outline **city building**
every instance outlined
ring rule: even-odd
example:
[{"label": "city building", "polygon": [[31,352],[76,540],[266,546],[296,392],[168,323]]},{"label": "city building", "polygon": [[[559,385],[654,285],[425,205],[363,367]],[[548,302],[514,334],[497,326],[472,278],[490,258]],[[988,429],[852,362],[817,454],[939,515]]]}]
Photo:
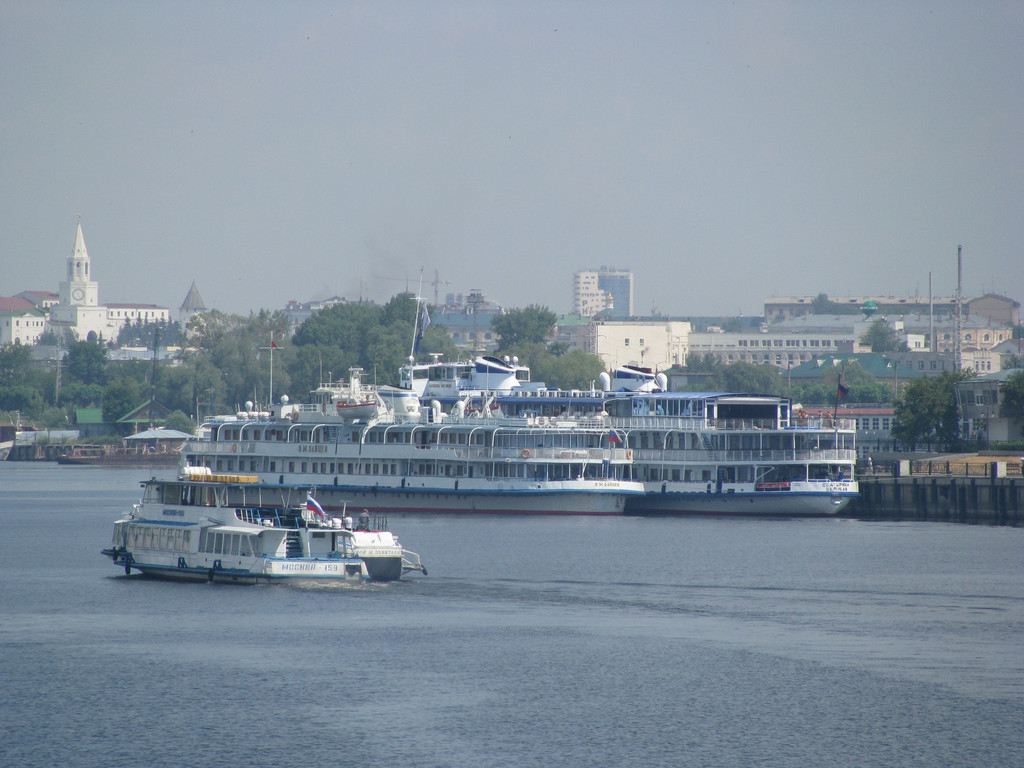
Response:
[{"label": "city building", "polygon": [[962,430],[961,434],[979,447],[987,447],[994,442],[1015,442],[1024,440],[1024,423],[1013,418],[1004,412],[1002,396],[1003,385],[1012,375],[1024,373],[1024,369],[1016,368],[981,375],[956,383],[957,400],[961,408]]},{"label": "city building", "polygon": [[[912,314],[937,318],[951,318],[955,315],[956,297],[944,297],[850,296],[829,296],[829,312],[851,315],[860,314],[864,305],[872,305],[879,315],[908,315]],[[1019,321],[1020,302],[990,292],[980,297],[962,299],[961,306],[963,317],[979,317],[987,319],[997,325],[1016,325]],[[816,297],[808,296],[785,296],[766,299],[764,303],[764,317],[767,323],[774,323],[811,314],[821,314],[824,308]]]},{"label": "city building", "polygon": [[910,379],[922,378],[924,373],[902,364],[893,358],[890,353],[866,353],[830,354],[821,355],[787,370],[786,375],[789,381],[802,384],[825,380],[837,380],[839,373],[845,366],[855,364],[866,373],[875,379],[893,384],[894,389],[899,389],[900,384]]},{"label": "city building", "polygon": [[856,429],[856,454],[859,459],[865,459],[872,454],[893,452],[897,450],[897,444],[892,435],[892,428],[895,423],[895,407],[887,404],[841,405],[838,409],[838,418],[854,420]]},{"label": "city building", "polygon": [[115,340],[121,328],[129,322],[170,322],[169,309],[150,304],[116,304],[104,305],[99,303],[99,284],[93,278],[91,261],[85,245],[81,224],[79,220],[74,246],[67,260],[65,280],[59,283],[58,302],[49,307],[47,330],[69,330],[80,340],[93,339]]},{"label": "city building", "polygon": [[1007,297],[992,293],[966,301],[967,316],[976,317],[985,317],[995,324],[1014,326],[1019,325],[1021,304]]},{"label": "city building", "polygon": [[599,314],[605,317],[624,318],[634,316],[633,295],[633,278],[632,273],[624,269],[603,266],[596,270],[585,270],[574,273],[573,292],[573,313],[587,317],[592,317]]},{"label": "city building", "polygon": [[36,308],[47,312],[50,308],[60,302],[60,295],[54,292],[44,291],[28,290],[20,292],[16,297],[24,299],[32,304]]},{"label": "city building", "polygon": [[349,303],[344,297],[334,296],[330,298],[305,302],[299,302],[295,300],[288,301],[284,311],[288,315],[293,332],[316,312],[340,304]]},{"label": "city building", "polygon": [[688,321],[673,320],[660,318],[629,320],[596,319],[586,324],[573,322],[572,316],[568,316],[564,326],[560,320],[557,338],[565,341],[573,347],[601,358],[606,368],[611,369],[623,365],[630,365],[662,371],[685,364],[688,354],[691,325]]},{"label": "city building", "polygon": [[0,297],[0,345],[11,344],[20,344],[33,345],[45,331],[46,314],[24,298],[16,297]]},{"label": "city building", "polygon": [[792,368],[821,354],[834,353],[853,353],[857,342],[857,337],[852,329],[808,329],[804,331],[784,329],[768,326],[761,329],[738,332],[729,332],[713,329],[699,333],[691,333],[689,339],[689,355],[712,355],[725,365],[739,362],[773,365],[782,368]]},{"label": "city building", "polygon": [[[725,332],[713,328],[690,335],[689,354],[712,354],[724,364],[743,362],[790,368],[822,354],[864,352],[871,350],[861,339],[879,318],[888,322],[897,338],[907,344],[909,351],[898,353],[902,363],[930,376],[952,369],[957,324],[951,317],[933,318],[917,315],[886,317],[848,314],[830,315],[808,314],[741,332]],[[1013,330],[979,315],[960,320],[961,368],[980,371],[999,370],[999,355],[991,350],[1012,336]],[[930,341],[934,334],[936,350],[931,352]]]},{"label": "city building", "polygon": [[488,298],[479,290],[473,289],[467,295],[459,292],[447,294],[445,305],[433,309],[432,322],[443,327],[456,346],[473,354],[490,352],[497,348],[499,339],[492,329],[491,320],[503,312],[502,306]]}]

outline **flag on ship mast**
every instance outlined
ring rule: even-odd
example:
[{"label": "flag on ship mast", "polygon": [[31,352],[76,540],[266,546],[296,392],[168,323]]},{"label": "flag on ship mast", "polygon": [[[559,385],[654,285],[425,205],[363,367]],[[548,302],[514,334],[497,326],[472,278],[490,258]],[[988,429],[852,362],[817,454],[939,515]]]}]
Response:
[{"label": "flag on ship mast", "polygon": [[413,354],[417,354],[419,345],[427,329],[431,323],[428,311],[427,304],[424,302],[422,309],[420,327],[416,337]]},{"label": "flag on ship mast", "polygon": [[843,380],[845,371],[845,361],[844,359],[837,382],[837,387],[833,413],[833,422],[836,427],[838,427],[837,417],[839,400],[847,395],[850,390],[848,386],[846,386]]},{"label": "flag on ship mast", "polygon": [[323,520],[327,520],[327,515],[319,503],[311,496],[307,496],[306,504],[307,511],[314,513]]}]

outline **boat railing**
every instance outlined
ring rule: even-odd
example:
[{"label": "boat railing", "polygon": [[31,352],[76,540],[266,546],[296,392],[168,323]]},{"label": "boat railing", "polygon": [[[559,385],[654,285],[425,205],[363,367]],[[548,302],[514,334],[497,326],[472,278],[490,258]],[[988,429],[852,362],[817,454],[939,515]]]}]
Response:
[{"label": "boat railing", "polygon": [[633,450],[624,448],[576,448],[562,447],[525,447],[492,448],[480,447],[456,447],[455,458],[462,460],[487,460],[498,459],[513,460],[568,461],[600,462],[606,459],[616,462],[629,461],[633,455]]},{"label": "boat railing", "polygon": [[821,415],[823,416],[805,417],[795,417],[790,419],[788,429],[819,429],[852,431],[856,431],[856,420],[845,418],[834,418],[830,415]]},{"label": "boat railing", "polygon": [[721,463],[734,462],[764,462],[777,463],[797,461],[816,461],[833,462],[856,461],[856,450],[845,449],[785,450],[705,450],[701,449],[679,450],[637,449],[634,453],[634,460],[643,463],[674,462],[705,463],[709,461]]},{"label": "boat railing", "polygon": [[190,442],[186,442],[185,449],[201,450],[203,453],[218,454],[231,454],[240,453],[247,454],[255,452],[257,443],[246,441],[214,441],[202,441],[200,446],[193,448]]},{"label": "boat railing", "polygon": [[776,431],[798,429],[819,429],[855,431],[856,425],[853,419],[833,418],[827,416],[792,419],[787,423],[773,418],[757,419],[717,419],[675,416],[651,415],[636,415],[627,417],[610,417],[594,420],[605,427],[625,430],[636,429],[657,429],[685,431]]}]

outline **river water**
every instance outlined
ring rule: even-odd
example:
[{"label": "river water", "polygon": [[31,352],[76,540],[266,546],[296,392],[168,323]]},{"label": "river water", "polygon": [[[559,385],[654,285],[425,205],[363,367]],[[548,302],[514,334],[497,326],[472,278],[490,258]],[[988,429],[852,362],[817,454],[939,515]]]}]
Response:
[{"label": "river water", "polygon": [[1024,764],[1024,529],[943,524],[818,520],[453,517],[391,515],[391,525],[407,548],[419,552],[430,573],[385,585],[239,586],[170,583],[125,575],[98,552],[109,543],[112,521],[136,500],[146,472],[0,462],[0,508],[5,534],[0,540],[0,764],[7,766],[205,766],[394,766],[441,767],[608,766],[1008,766]]}]

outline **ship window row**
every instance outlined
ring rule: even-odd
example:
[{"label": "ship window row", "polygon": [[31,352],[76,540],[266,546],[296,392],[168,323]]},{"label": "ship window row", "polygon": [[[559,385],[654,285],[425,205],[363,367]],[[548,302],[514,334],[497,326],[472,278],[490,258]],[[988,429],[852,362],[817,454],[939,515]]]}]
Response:
[{"label": "ship window row", "polygon": [[169,551],[188,551],[191,544],[191,531],[183,528],[132,524],[115,526],[114,537],[114,543],[118,546],[124,545],[132,549],[153,549]]},{"label": "ship window row", "polygon": [[242,534],[215,532],[204,529],[200,535],[199,551],[210,554],[234,555],[243,556],[252,556],[256,553],[254,545],[257,536],[252,534]]},{"label": "ship window row", "polygon": [[[315,430],[307,429],[293,429],[273,428],[267,429],[258,426],[249,428],[223,428],[215,438],[221,442],[259,441],[274,442],[311,443],[329,443],[337,440],[337,427],[320,428]],[[359,438],[353,433],[350,438],[354,442]]]},{"label": "ship window row", "polygon": [[716,468],[685,469],[650,466],[644,468],[642,480],[650,481],[717,482],[719,478],[724,483],[783,482],[840,480],[848,477],[849,468],[839,464],[791,464],[766,467],[751,465],[723,465]]},{"label": "ship window row", "polygon": [[[145,492],[146,501],[179,506],[216,506],[215,492],[214,488],[205,488],[192,485],[179,485],[168,484],[164,485],[148,485]],[[241,469],[242,462],[239,462],[239,469]]]},{"label": "ship window row", "polygon": [[[372,474],[395,475],[399,474],[398,464],[394,462],[330,462],[288,461],[280,463],[290,473],[296,472],[328,475],[343,474]],[[200,462],[217,472],[258,472],[263,471],[278,472],[278,462],[271,459],[264,470],[262,466],[263,462],[255,459],[246,460],[244,459],[236,460],[218,458],[214,461],[206,460]],[[202,505],[211,506],[215,503],[212,498],[208,501],[203,501]]]},{"label": "ship window row", "polygon": [[[591,478],[604,477],[610,472],[613,477],[623,477],[624,470],[628,475],[629,468],[618,466],[607,468],[601,462],[592,462],[585,464],[527,464],[516,462],[496,461],[492,463],[470,464],[464,461],[449,461],[422,460],[409,462],[407,472],[402,472],[399,464],[391,462],[284,462],[289,473],[306,473],[338,476],[382,475],[386,476],[433,477],[481,477],[551,479]],[[216,471],[234,471],[233,461],[216,459]],[[277,472],[276,462],[270,462],[268,472]]]}]

